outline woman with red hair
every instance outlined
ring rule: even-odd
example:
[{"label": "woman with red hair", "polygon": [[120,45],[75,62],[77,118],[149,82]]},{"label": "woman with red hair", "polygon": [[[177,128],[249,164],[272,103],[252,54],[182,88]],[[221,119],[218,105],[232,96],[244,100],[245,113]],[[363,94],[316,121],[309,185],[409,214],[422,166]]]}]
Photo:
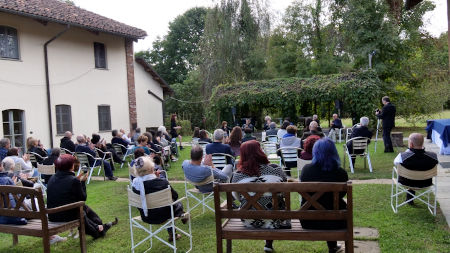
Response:
[{"label": "woman with red hair", "polygon": [[[287,178],[285,173],[278,165],[270,164],[268,159],[257,141],[251,140],[242,144],[240,150],[240,159],[237,168],[237,172],[233,174],[232,182],[235,183],[265,182],[269,183],[286,182]],[[243,221],[245,226],[249,227],[258,228],[285,229],[291,227],[290,220],[288,220],[244,219]],[[259,204],[267,210],[272,210],[272,196],[263,196],[258,201]],[[285,203],[284,196],[278,195],[279,200],[278,201],[279,205],[277,210],[285,210]],[[267,240],[264,249],[265,252],[272,252],[273,248],[272,244],[274,240]],[[239,195],[240,207],[245,206],[247,202],[245,198],[241,195]]]},{"label": "woman with red hair", "polygon": [[312,154],[313,147],[316,141],[319,140],[320,140],[321,137],[316,135],[312,135],[305,139],[304,145],[304,149],[301,153],[300,158],[304,160],[311,160],[313,159]]}]

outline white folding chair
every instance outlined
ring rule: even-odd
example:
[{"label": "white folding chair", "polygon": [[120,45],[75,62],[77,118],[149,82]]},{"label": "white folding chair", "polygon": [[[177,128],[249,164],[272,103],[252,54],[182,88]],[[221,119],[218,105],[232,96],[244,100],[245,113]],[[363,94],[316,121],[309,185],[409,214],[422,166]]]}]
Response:
[{"label": "white folding chair", "polygon": [[211,143],[207,142],[199,141],[198,144],[203,150],[203,153],[205,156],[206,152],[206,146]]},{"label": "white folding chair", "polygon": [[[101,150],[97,148],[95,148],[95,151],[97,158],[101,158],[102,164],[103,169],[104,167],[104,163],[107,162],[113,162],[113,158],[112,152],[109,152]],[[98,171],[98,176],[100,175],[102,167]],[[101,155],[102,154],[104,155]]]},{"label": "white folding chair", "polygon": [[205,211],[205,208],[207,208],[213,212],[215,212],[215,210],[208,205],[208,202],[214,200],[214,193],[213,191],[204,193],[198,190],[196,187],[188,189],[188,183],[194,186],[202,186],[215,183],[214,182],[214,178],[213,173],[211,170],[211,175],[207,178],[201,182],[193,182],[189,180],[185,177],[185,195],[189,203],[189,198],[191,198],[195,199],[197,203],[191,208],[187,210],[191,214],[191,210],[195,209],[197,206],[202,205],[202,213],[206,212]]},{"label": "white folding chair", "polygon": [[221,169],[222,169],[228,164],[228,160],[231,160],[231,165],[233,165],[233,168],[234,170],[235,158],[231,155],[223,153],[213,153],[212,156],[212,162],[216,168]]},{"label": "white folding chair", "polygon": [[[344,151],[344,159],[343,166],[345,170],[345,166],[346,156],[347,156],[349,160],[349,165],[352,173],[354,173],[354,165],[352,162],[352,158],[356,158],[357,156],[364,157],[364,167],[366,170],[366,159],[369,166],[370,173],[371,171],[372,173],[372,168],[369,151],[368,150],[368,144],[370,140],[369,138],[365,137],[356,137],[349,140],[343,145]],[[350,144],[348,143],[352,143],[352,148],[353,149],[349,150],[347,144]]]},{"label": "white folding chair", "polygon": [[[146,194],[146,201],[147,209],[152,209],[170,206],[171,214],[171,218],[160,224],[150,224],[143,222],[140,215],[135,217],[132,216],[132,208],[130,207],[142,208],[142,204],[140,196],[132,191],[130,187],[127,188],[128,194],[129,217],[131,236],[131,251],[134,252],[137,247],[148,241],[150,242],[150,247],[144,251],[146,252],[152,249],[153,243],[153,238],[155,238],[169,247],[175,252],[177,251],[176,238],[170,243],[158,236],[159,233],[164,231],[168,228],[172,228],[172,235],[174,239],[176,232],[181,232],[189,238],[190,242],[190,248],[185,252],[190,252],[192,249],[192,241],[191,222],[189,218],[188,222],[189,232],[185,231],[175,225],[175,221],[180,217],[174,217],[174,205],[187,198],[183,197],[174,202],[172,199],[171,189],[169,185],[168,188],[154,193]],[[133,227],[142,230],[148,234],[144,239],[136,243],[135,241]],[[160,227],[154,230],[153,229],[152,225],[161,225]],[[189,204],[187,201],[187,208],[189,208]]]},{"label": "white folding chair", "polygon": [[281,167],[280,158],[277,154],[277,144],[276,142],[266,141],[264,142],[262,142],[263,150],[268,158],[269,161],[279,163]]},{"label": "white folding chair", "polygon": [[350,128],[347,128],[346,131],[346,137],[345,142],[347,142],[350,138],[354,128],[359,127],[360,125],[359,123],[354,125]]},{"label": "white folding chair", "polygon": [[[437,188],[437,166],[430,170],[422,171],[417,171],[409,170],[399,164],[393,167],[392,175],[391,196],[391,206],[395,214],[398,212],[398,208],[414,200],[417,200],[425,204],[432,215],[436,216],[436,210],[437,202],[436,198]],[[431,186],[420,188],[407,186],[399,183],[399,176],[412,180],[420,180],[433,179],[433,182]],[[401,203],[400,204],[398,200],[399,196],[404,193],[409,194],[412,198],[408,199]],[[408,191],[408,189],[415,190],[415,195]],[[430,195],[432,192],[434,196],[434,200],[430,199]]]},{"label": "white folding chair", "polygon": [[280,162],[284,171],[290,171],[287,169],[286,162],[297,162],[298,158],[298,155],[299,151],[302,151],[302,149],[297,147],[282,147],[284,148],[279,148],[277,151],[277,153],[281,153]]},{"label": "white folding chair", "polygon": [[38,164],[38,174],[39,172],[38,182],[41,186],[43,190],[43,194],[45,195],[46,193],[46,189],[47,189],[43,181],[42,175],[54,175],[55,173],[55,165],[48,165]]},{"label": "white folding chair", "polygon": [[[133,150],[134,146],[130,145],[132,146],[125,147],[124,145],[117,143],[112,144],[112,146],[114,149],[116,153],[119,157],[120,158],[124,161],[125,161],[128,156],[133,157]],[[122,168],[124,163],[121,163],[121,168]],[[124,155],[123,150],[127,150],[126,151]]]},{"label": "white folding chair", "polygon": [[267,136],[266,137],[266,141],[276,143],[278,143],[278,136],[276,135],[269,135]]},{"label": "white folding chair", "polygon": [[75,153],[70,151],[70,150],[64,148],[60,148],[61,154],[68,154],[72,155]]},{"label": "white folding chair", "polygon": [[[35,169],[39,163],[38,164],[37,158],[38,158],[42,161],[45,159],[40,155],[34,152],[28,152],[28,153],[30,159],[30,161]],[[36,163],[36,167],[35,165]]]},{"label": "white folding chair", "polygon": [[[87,180],[87,184],[89,184],[94,170],[94,168],[99,167],[99,170],[101,170],[103,165],[103,163],[99,157],[95,157],[88,153],[82,152],[75,152],[75,154],[74,154],[78,159],[80,163],[80,166],[84,165],[89,168],[89,175]],[[90,166],[89,159],[90,156],[94,161],[93,166]],[[77,176],[81,173],[81,169],[79,169],[77,175]]]}]

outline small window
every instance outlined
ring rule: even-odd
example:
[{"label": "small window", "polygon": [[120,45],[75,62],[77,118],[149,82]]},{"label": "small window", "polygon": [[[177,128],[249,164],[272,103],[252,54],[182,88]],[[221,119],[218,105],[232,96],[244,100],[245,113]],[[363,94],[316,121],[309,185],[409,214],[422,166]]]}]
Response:
[{"label": "small window", "polygon": [[99,129],[99,131],[104,131],[111,130],[111,119],[110,106],[108,105],[99,105],[98,108]]},{"label": "small window", "polygon": [[97,68],[101,68],[105,69],[107,68],[106,59],[106,52],[105,45],[102,43],[94,42],[94,47],[95,63],[95,67]]},{"label": "small window", "polygon": [[0,57],[2,58],[19,59],[19,52],[18,43],[17,30],[13,28],[4,26],[0,26]]},{"label": "small window", "polygon": [[56,118],[57,134],[63,134],[67,131],[71,131],[72,133],[72,123],[71,110],[71,106],[69,105],[56,105]]}]

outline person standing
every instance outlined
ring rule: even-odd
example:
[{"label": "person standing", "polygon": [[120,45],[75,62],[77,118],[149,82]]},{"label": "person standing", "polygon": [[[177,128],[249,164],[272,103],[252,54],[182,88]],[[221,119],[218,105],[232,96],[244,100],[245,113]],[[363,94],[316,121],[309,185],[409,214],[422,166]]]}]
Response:
[{"label": "person standing", "polygon": [[381,111],[377,109],[376,114],[378,118],[383,120],[382,124],[383,130],[383,140],[385,148],[384,152],[386,153],[390,152],[394,152],[391,137],[390,135],[392,130],[395,126],[395,120],[396,108],[392,103],[391,105],[390,100],[388,96],[384,96],[382,99],[383,107]]}]

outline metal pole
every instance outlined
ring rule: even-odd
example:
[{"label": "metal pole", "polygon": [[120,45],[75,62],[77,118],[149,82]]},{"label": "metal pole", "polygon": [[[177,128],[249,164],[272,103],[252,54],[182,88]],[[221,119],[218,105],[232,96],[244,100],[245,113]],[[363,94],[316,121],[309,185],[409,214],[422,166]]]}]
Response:
[{"label": "metal pole", "polygon": [[374,152],[376,152],[377,146],[378,135],[380,122],[380,119],[378,119],[377,124],[376,136],[375,145]]}]

